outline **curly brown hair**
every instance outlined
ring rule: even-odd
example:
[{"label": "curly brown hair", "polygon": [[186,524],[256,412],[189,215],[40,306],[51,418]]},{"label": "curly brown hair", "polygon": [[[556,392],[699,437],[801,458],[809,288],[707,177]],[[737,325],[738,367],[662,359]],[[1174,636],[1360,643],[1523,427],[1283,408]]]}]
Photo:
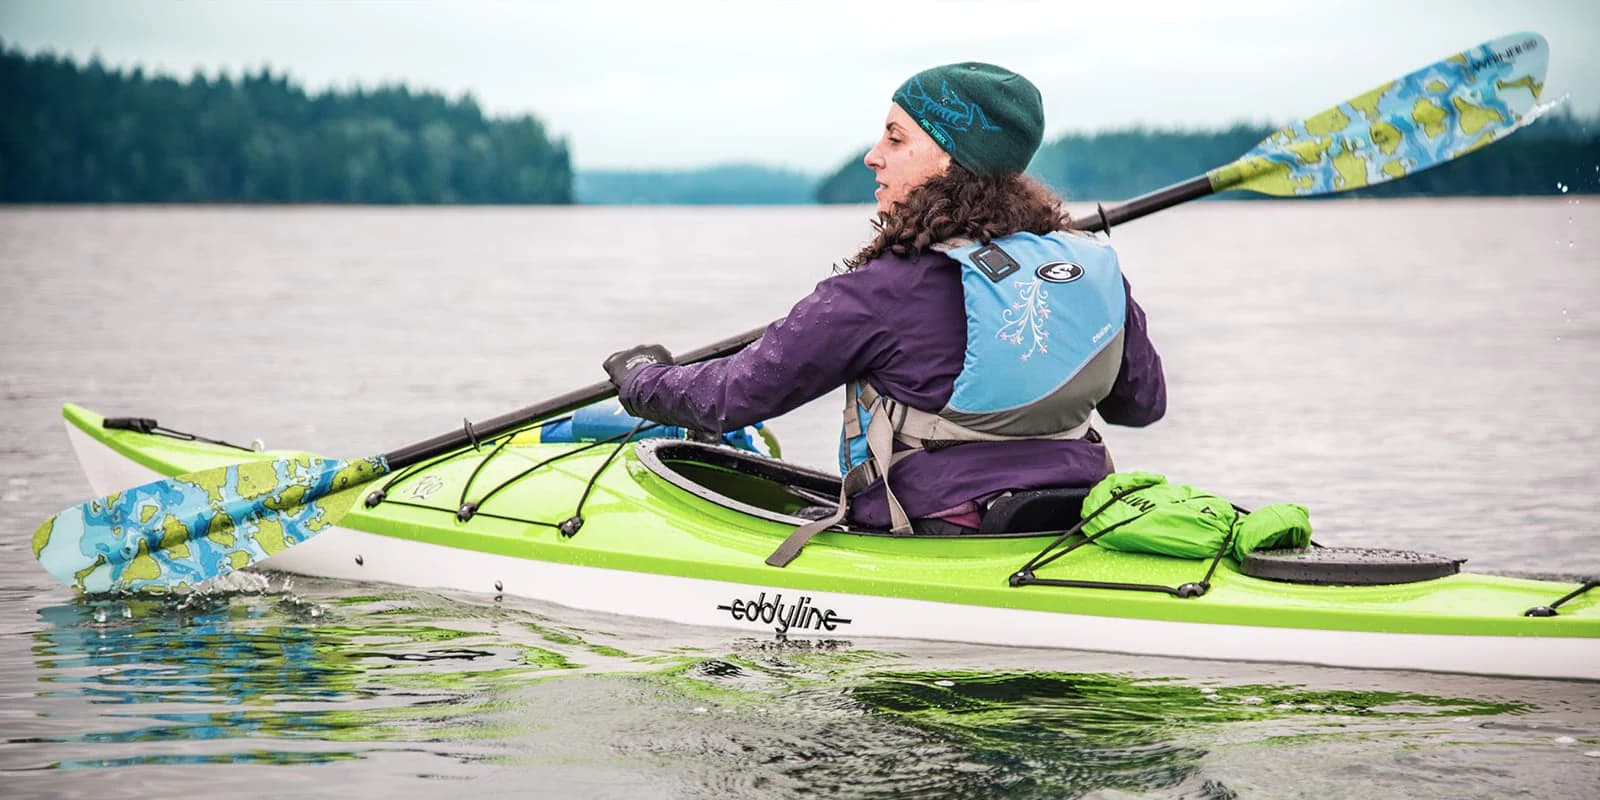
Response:
[{"label": "curly brown hair", "polygon": [[931,178],[910,191],[904,201],[895,203],[888,212],[880,212],[873,223],[878,234],[855,255],[843,260],[843,271],[854,270],[887,253],[914,259],[945,239],[962,238],[984,243],[1003,236],[1025,231],[1041,235],[1068,228],[1071,221],[1058,196],[1034,179],[1016,173],[994,176],[979,176],[952,162],[944,173]]}]

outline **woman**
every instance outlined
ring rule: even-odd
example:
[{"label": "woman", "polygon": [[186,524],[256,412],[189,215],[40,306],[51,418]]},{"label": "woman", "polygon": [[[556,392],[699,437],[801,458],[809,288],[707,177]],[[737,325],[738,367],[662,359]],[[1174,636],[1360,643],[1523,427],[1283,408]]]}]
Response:
[{"label": "woman", "polygon": [[1111,470],[1108,452],[1088,423],[1094,409],[1106,422],[1143,427],[1163,417],[1166,391],[1161,360],[1148,339],[1143,311],[1134,301],[1110,248],[1097,239],[1065,232],[1069,221],[1058,198],[1022,173],[1042,140],[1043,112],[1038,90],[1023,77],[992,64],[966,63],[937,66],[911,77],[894,93],[881,138],[864,158],[877,181],[877,237],[752,344],[736,356],[678,367],[658,344],[615,353],[604,362],[625,407],[638,416],[687,427],[721,432],[780,415],[843,385],[848,393],[840,459],[852,523],[902,532],[951,533],[977,529],[987,503],[1008,491],[1093,485]]}]

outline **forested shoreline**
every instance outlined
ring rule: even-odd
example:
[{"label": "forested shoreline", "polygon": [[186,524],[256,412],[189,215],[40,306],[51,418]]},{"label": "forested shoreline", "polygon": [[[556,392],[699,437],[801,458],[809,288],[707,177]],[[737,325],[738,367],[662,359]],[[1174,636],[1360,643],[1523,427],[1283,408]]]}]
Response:
[{"label": "forested shoreline", "polygon": [[[549,136],[542,121],[532,116],[487,118],[470,96],[454,99],[401,86],[309,93],[285,75],[265,69],[236,76],[195,74],[186,80],[134,70],[108,69],[96,60],[82,64],[47,53],[29,56],[0,44],[0,94],[7,104],[0,118],[0,203],[233,202],[237,203],[502,204],[756,204],[871,203],[874,183],[859,151],[826,177],[759,165],[723,164],[688,170],[589,170],[574,173],[568,141]],[[1221,130],[1129,130],[1070,134],[1046,141],[1028,171],[1071,200],[1120,200],[1187,179],[1240,156],[1273,131],[1268,126],[1237,125]],[[1492,146],[1407,178],[1343,194],[1339,197],[1534,195],[1600,192],[1600,124],[1559,110]]]},{"label": "forested shoreline", "polygon": [[578,202],[586,204],[638,205],[782,205],[809,204],[814,201],[816,177],[801,172],[751,164],[722,164],[698,169],[680,170],[579,170],[575,176],[575,195]]},{"label": "forested shoreline", "polygon": [[309,94],[286,76],[265,69],[236,77],[195,75],[185,81],[141,71],[108,69],[95,60],[83,66],[50,54],[26,56],[7,47],[0,55],[0,93],[7,107],[0,119],[0,202],[483,203],[572,203],[572,175],[566,142],[547,137],[543,124],[533,116],[487,119],[470,97],[452,100],[436,93],[389,87]]}]

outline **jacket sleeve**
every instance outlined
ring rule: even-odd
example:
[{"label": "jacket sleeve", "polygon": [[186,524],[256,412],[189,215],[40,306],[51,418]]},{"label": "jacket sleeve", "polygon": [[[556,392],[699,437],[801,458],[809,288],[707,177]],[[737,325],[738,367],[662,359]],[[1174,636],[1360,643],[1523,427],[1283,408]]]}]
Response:
[{"label": "jacket sleeve", "polygon": [[663,423],[722,433],[786,413],[875,368],[882,348],[881,321],[870,310],[859,273],[848,273],[823,280],[810,295],[798,302],[784,318],[770,324],[756,342],[732,356],[691,365],[652,365],[633,370],[624,380],[618,398],[631,414]]},{"label": "jacket sleeve", "polygon": [[1130,287],[1124,279],[1127,302],[1123,359],[1118,375],[1108,396],[1099,403],[1096,410],[1107,423],[1138,427],[1146,426],[1162,418],[1166,409],[1166,389],[1162,360],[1149,339],[1145,313],[1133,297]]}]

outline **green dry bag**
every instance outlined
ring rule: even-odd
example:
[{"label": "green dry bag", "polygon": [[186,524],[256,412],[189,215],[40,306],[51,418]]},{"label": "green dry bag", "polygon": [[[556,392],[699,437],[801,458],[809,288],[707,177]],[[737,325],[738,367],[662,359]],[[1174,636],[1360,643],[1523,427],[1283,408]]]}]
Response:
[{"label": "green dry bag", "polygon": [[1249,513],[1239,512],[1230,502],[1190,486],[1167,483],[1164,476],[1146,472],[1113,473],[1092,488],[1083,503],[1085,519],[1081,532],[1100,546],[1119,551],[1150,553],[1189,558],[1213,558],[1226,544],[1227,554],[1239,560],[1253,549],[1308,546],[1311,530],[1307,508],[1292,504],[1274,504]]}]

